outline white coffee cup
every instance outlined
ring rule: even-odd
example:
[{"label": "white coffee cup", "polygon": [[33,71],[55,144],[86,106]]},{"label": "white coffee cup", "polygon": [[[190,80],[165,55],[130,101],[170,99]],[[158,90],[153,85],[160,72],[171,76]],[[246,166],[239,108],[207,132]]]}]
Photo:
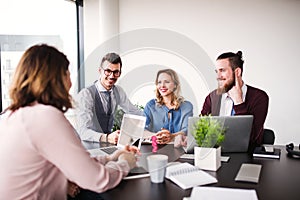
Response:
[{"label": "white coffee cup", "polygon": [[168,156],[166,155],[157,154],[155,155],[149,155],[147,158],[148,169],[150,176],[151,182],[154,183],[162,183],[164,180],[165,172],[168,161]]}]

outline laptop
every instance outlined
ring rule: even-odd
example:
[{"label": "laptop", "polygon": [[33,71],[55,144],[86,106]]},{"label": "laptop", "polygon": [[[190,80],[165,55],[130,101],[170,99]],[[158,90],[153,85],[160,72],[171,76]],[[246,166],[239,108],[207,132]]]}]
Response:
[{"label": "laptop", "polygon": [[[249,144],[250,136],[252,128],[253,115],[237,115],[235,116],[211,116],[211,118],[219,121],[223,124],[226,129],[225,138],[221,145],[221,149],[222,153],[246,152],[247,152]],[[194,127],[195,123],[201,118],[199,117],[189,117],[188,122],[188,134],[187,145],[184,149],[187,154],[191,154],[194,153],[194,147],[197,146],[196,142],[193,135]],[[204,115],[200,117],[205,117]]]},{"label": "laptop", "polygon": [[119,149],[123,149],[127,145],[134,145],[138,147],[138,149],[140,149],[144,131],[146,121],[146,117],[144,116],[135,115],[131,114],[124,114],[123,117],[120,129],[120,133],[117,145],[116,146],[112,146],[104,147],[93,149],[88,150],[92,157],[100,155],[108,155]]}]

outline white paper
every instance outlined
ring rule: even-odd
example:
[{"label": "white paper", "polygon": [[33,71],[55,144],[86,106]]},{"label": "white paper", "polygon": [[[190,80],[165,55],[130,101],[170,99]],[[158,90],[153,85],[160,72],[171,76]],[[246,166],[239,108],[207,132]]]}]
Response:
[{"label": "white paper", "polygon": [[258,198],[255,190],[253,189],[234,189],[230,188],[214,187],[194,187],[192,191],[191,196],[189,200],[214,200],[218,199],[225,200],[258,200]]},{"label": "white paper", "polygon": [[228,162],[230,158],[229,156],[221,156],[221,162]]},{"label": "white paper", "polygon": [[180,156],[180,158],[185,159],[189,159],[193,160],[194,158],[194,154],[184,154]]},{"label": "white paper", "polygon": [[150,177],[150,174],[148,173],[144,174],[141,174],[129,176],[124,177],[123,180],[127,180],[136,179]]},{"label": "white paper", "polygon": [[[184,154],[179,157],[183,159],[188,159],[193,160],[194,158],[194,154]],[[221,156],[221,162],[228,162],[230,158],[229,156]]]}]

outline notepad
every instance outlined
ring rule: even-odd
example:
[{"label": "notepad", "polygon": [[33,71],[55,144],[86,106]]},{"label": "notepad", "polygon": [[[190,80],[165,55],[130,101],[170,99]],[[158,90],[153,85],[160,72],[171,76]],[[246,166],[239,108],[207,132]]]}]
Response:
[{"label": "notepad", "polygon": [[211,175],[195,166],[188,163],[179,163],[181,164],[172,165],[167,167],[166,170],[166,175],[165,177],[173,182],[183,189],[187,189],[191,188],[195,186],[206,185],[208,184],[217,183],[217,179]]},{"label": "notepad", "polygon": [[213,187],[194,187],[191,194],[190,200],[214,200],[218,199],[225,200],[241,200],[239,199],[248,200],[258,200],[258,198],[255,190],[253,189],[239,189],[233,188]]},{"label": "notepad", "polygon": [[239,181],[248,182],[258,183],[260,175],[260,173],[262,165],[257,164],[253,164],[243,163],[241,166],[235,179],[235,181]]}]

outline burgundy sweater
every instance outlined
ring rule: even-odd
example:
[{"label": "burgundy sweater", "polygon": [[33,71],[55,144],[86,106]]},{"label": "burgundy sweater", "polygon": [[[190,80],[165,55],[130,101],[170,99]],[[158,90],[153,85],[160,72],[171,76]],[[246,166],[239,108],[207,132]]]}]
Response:
[{"label": "burgundy sweater", "polygon": [[[268,109],[269,99],[268,95],[264,91],[254,87],[247,85],[247,94],[246,92],[245,102],[238,105],[234,105],[235,115],[252,115],[254,116],[251,135],[250,138],[250,148],[254,148],[253,147],[262,144],[264,124],[267,115]],[[221,96],[216,94],[216,90],[214,90],[206,97],[201,113],[202,115],[206,115],[210,114],[214,116],[219,115],[220,110]]]}]

